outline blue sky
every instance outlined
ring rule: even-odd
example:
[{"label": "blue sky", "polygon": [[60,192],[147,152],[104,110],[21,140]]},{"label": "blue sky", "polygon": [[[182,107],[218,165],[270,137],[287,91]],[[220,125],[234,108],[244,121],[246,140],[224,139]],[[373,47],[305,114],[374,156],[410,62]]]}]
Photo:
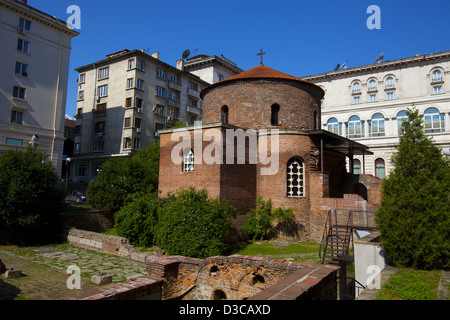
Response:
[{"label": "blue sky", "polygon": [[[409,57],[415,54],[425,54],[450,50],[450,1],[446,0],[317,0],[313,1],[259,0],[229,0],[225,1],[205,0],[131,0],[125,1],[109,0],[28,0],[28,4],[66,21],[71,14],[66,13],[69,5],[78,5],[81,10],[81,24],[80,35],[72,40],[67,107],[66,113],[73,116],[76,112],[77,73],[73,69],[105,58],[106,54],[125,49],[148,49],[150,54],[159,50],[161,60],[172,65],[180,58],[183,51],[187,49],[196,54],[223,55],[245,70],[258,66],[260,60],[256,54],[262,49],[268,53],[264,56],[264,64],[280,71],[299,77],[333,70],[336,65],[348,60],[349,67],[371,64],[380,53],[384,52],[385,61]],[[381,11],[381,29],[368,30],[366,23],[371,15],[365,12],[370,5],[377,5]]]}]

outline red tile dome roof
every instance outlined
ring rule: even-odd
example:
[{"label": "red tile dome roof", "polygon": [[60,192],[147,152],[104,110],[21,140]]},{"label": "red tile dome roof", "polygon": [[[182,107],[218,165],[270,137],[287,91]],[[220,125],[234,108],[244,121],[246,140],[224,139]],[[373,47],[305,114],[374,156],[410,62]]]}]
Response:
[{"label": "red tile dome roof", "polygon": [[210,89],[214,88],[228,82],[232,82],[247,79],[273,79],[292,80],[304,83],[311,85],[316,86],[316,85],[310,82],[276,70],[261,64],[256,67],[243,72],[211,85],[205,88],[200,94],[202,98],[206,92]]}]

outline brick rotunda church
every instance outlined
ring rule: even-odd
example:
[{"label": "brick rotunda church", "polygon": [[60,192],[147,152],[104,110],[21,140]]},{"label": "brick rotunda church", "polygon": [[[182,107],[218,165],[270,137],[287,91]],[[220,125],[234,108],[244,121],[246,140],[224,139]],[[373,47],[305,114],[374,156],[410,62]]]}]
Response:
[{"label": "brick rotunda church", "polygon": [[[206,87],[200,94],[204,104],[203,123],[196,126],[160,131],[160,162],[159,187],[162,196],[191,186],[207,190],[210,197],[225,198],[240,211],[240,215],[234,223],[238,226],[243,224],[247,212],[254,207],[257,196],[272,200],[275,207],[295,208],[295,225],[280,230],[277,237],[300,240],[320,240],[328,211],[332,209],[361,210],[374,210],[379,205],[381,197],[380,179],[369,175],[352,175],[353,155],[371,155],[366,146],[327,131],[321,130],[321,116],[320,103],[325,93],[319,86],[260,64],[254,68]],[[240,153],[239,139],[238,134],[245,134],[245,154]],[[347,157],[349,163],[347,171]]]}]

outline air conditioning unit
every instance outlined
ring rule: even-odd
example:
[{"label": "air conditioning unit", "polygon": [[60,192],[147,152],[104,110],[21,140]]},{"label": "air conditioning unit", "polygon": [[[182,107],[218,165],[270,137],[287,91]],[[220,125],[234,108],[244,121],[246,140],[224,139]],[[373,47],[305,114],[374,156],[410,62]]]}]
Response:
[{"label": "air conditioning unit", "polygon": [[158,137],[159,135],[159,133],[157,132],[155,132],[155,137]]},{"label": "air conditioning unit", "polygon": [[142,113],[142,108],[138,108],[137,111],[138,113]]},{"label": "air conditioning unit", "polygon": [[142,131],[142,129],[138,128],[136,129],[136,133],[141,133]]},{"label": "air conditioning unit", "polygon": [[17,30],[19,33],[24,34],[25,34],[25,29],[21,27],[18,27]]},{"label": "air conditioning unit", "polygon": [[167,119],[167,121],[171,121],[172,119],[172,117],[170,115]]},{"label": "air conditioning unit", "polygon": [[99,96],[95,96],[95,101],[100,102],[100,97]]}]

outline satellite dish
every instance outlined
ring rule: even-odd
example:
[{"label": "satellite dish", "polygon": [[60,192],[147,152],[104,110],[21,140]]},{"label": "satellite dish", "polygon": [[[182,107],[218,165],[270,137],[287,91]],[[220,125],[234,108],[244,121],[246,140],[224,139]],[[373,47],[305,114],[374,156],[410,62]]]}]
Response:
[{"label": "satellite dish", "polygon": [[375,59],[375,63],[379,62],[380,60],[384,59],[384,52],[382,53]]},{"label": "satellite dish", "polygon": [[190,55],[190,50],[185,50],[182,55],[183,60],[184,59],[187,59]]},{"label": "satellite dish", "polygon": [[336,71],[340,68],[340,64],[338,64],[334,69],[334,71]]}]

